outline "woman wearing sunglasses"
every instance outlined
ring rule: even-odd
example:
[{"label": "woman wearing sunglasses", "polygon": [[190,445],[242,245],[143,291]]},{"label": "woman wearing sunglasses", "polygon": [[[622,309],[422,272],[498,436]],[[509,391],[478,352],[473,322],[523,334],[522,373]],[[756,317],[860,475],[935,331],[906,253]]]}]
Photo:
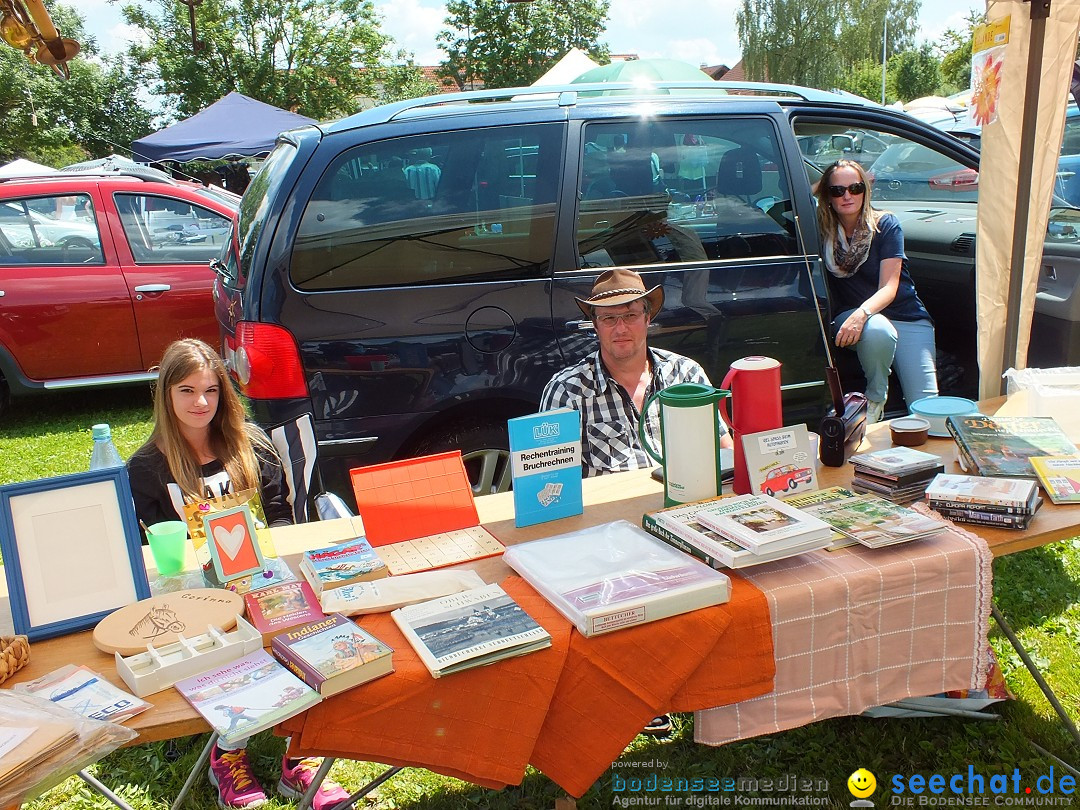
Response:
[{"label": "woman wearing sunglasses", "polygon": [[816,186],[818,224],[834,302],[838,303],[839,315],[833,320],[836,346],[855,349],[866,378],[866,395],[869,401],[868,418],[871,422],[881,421],[887,396],[890,370],[895,366],[906,402],[938,394],[935,360],[935,339],[933,321],[917,293],[907,267],[901,224],[894,214],[872,209],[870,184],[862,165],[850,160],[840,160],[829,166]]}]

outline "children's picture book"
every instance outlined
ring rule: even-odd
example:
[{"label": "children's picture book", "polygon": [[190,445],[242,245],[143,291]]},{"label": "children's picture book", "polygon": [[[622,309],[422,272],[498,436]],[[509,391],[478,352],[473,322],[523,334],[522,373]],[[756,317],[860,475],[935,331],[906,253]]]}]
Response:
[{"label": "children's picture book", "polygon": [[508,425],[510,456],[515,514],[515,526],[523,527],[582,513],[581,418],[578,410],[558,409],[509,419]]},{"label": "children's picture book", "polygon": [[726,602],[730,599],[730,580],[726,575],[695,560],[625,520],[619,520],[565,534],[512,546],[506,553],[504,561],[537,590],[585,636],[593,636]]},{"label": "children's picture book", "polygon": [[1034,456],[1029,459],[1039,480],[1051,501],[1056,504],[1080,503],[1080,454],[1069,456]]},{"label": "children's picture book", "polygon": [[472,488],[459,450],[352,469],[350,473],[354,493],[369,543],[376,548],[391,574],[413,573],[503,554],[505,547],[491,533],[479,524]]},{"label": "children's picture book", "polygon": [[1032,511],[1038,492],[1038,487],[1035,481],[1029,479],[999,478],[942,473],[936,476],[927,488],[925,494],[927,500],[941,502],[955,502],[979,506],[988,505],[1001,507],[1014,510],[1019,513]]},{"label": "children's picture book", "polygon": [[1052,416],[1035,416],[991,417],[979,415],[948,417],[945,425],[956,442],[962,459],[969,472],[988,477],[1015,477],[1036,479],[1037,475],[1030,461],[1031,457],[1080,455],[1079,451],[1061,429]]},{"label": "children's picture book", "polygon": [[804,423],[789,427],[749,434],[742,436],[745,462],[752,492],[783,497],[797,490],[816,490],[815,458],[810,445],[808,432]]},{"label": "children's picture book", "polygon": [[871,495],[863,495],[822,506],[815,511],[819,518],[867,547],[876,548],[931,536],[948,528],[946,524],[934,518],[925,516],[911,509]]},{"label": "children's picture book", "polygon": [[335,694],[393,672],[392,649],[349,619],[339,614],[332,614],[317,621],[289,629],[275,637],[272,643],[272,654],[302,680],[325,697]]},{"label": "children's picture book", "polygon": [[277,661],[263,648],[229,664],[177,682],[174,686],[180,693],[220,736],[226,745],[235,743],[304,711],[321,700],[321,696]]},{"label": "children's picture book", "polygon": [[829,540],[833,534],[830,525],[771,496],[749,494],[704,503],[696,514],[698,520],[716,531],[755,553],[760,553],[803,545],[815,540]]},{"label": "children's picture book", "polygon": [[483,587],[393,610],[391,616],[434,678],[536,651],[551,646],[551,636],[498,585],[488,585]]},{"label": "children's picture book", "polygon": [[897,446],[851,456],[850,461],[856,468],[863,467],[873,472],[890,476],[901,476],[907,473],[916,472],[941,465],[941,460],[939,456],[909,447]]},{"label": "children's picture book", "polygon": [[804,547],[798,546],[761,554],[753,553],[698,521],[696,517],[699,502],[671,507],[643,515],[642,526],[645,530],[674,547],[699,559],[714,568],[740,569],[820,549],[827,546],[828,540],[813,540]]},{"label": "children's picture book", "polygon": [[306,581],[292,581],[249,592],[244,595],[245,612],[251,625],[262,634],[264,646],[269,646],[274,637],[284,631],[297,626],[321,619],[324,614],[320,606],[318,597]]},{"label": "children's picture book", "polygon": [[304,552],[299,563],[300,571],[316,595],[321,595],[324,591],[354,583],[372,580],[388,576],[390,572],[386,564],[374,550],[364,537],[358,537],[350,542],[320,548]]}]

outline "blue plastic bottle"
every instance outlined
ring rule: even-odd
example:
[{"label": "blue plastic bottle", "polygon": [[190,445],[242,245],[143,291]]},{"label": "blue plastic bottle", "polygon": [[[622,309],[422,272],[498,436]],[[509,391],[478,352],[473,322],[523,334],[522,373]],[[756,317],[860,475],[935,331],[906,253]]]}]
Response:
[{"label": "blue plastic bottle", "polygon": [[111,429],[109,425],[103,423],[92,426],[93,447],[90,459],[90,470],[120,466],[123,466],[123,462],[118,451],[111,438]]}]

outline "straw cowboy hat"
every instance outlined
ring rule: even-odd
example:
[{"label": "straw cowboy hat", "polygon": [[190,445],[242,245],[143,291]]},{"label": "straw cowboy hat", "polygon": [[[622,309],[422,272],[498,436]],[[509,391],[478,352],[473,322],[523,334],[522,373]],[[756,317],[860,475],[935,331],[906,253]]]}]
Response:
[{"label": "straw cowboy hat", "polygon": [[660,285],[646,290],[641,277],[634,271],[624,268],[613,268],[602,273],[595,282],[590,297],[586,299],[576,298],[578,305],[586,317],[592,318],[592,307],[610,307],[628,304],[642,298],[647,299],[650,313],[654,315],[663,307],[664,295]]}]

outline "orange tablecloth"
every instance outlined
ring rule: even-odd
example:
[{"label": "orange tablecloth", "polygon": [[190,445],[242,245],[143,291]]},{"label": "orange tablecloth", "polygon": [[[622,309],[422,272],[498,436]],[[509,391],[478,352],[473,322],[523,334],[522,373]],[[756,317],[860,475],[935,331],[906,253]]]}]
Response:
[{"label": "orange tablecloth", "polygon": [[433,680],[387,614],[364,617],[361,625],[394,648],[395,674],[331,698],[279,727],[293,736],[291,751],[301,755],[324,755],[422,768],[494,788],[520,783],[530,762],[572,795],[581,796],[653,716],[671,710],[687,711],[743,700],[770,692],[775,671],[768,606],[760,589],[733,575],[733,595],[730,603],[593,638],[582,637],[548,602],[517,576],[503,580],[503,588],[553,636],[551,649]]}]

